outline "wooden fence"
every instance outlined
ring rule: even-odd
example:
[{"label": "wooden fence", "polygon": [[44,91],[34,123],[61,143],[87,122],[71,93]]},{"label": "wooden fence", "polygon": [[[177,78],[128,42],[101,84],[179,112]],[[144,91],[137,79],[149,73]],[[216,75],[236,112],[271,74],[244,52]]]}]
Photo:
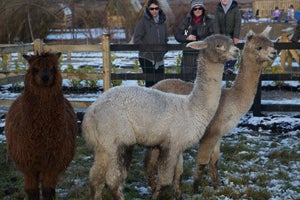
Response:
[{"label": "wooden fence", "polygon": [[[155,51],[174,51],[191,50],[180,44],[154,45],[149,45],[145,46],[141,45],[125,44],[110,44],[110,36],[105,33],[102,37],[102,44],[90,45],[50,45],[44,44],[39,40],[35,40],[33,44],[15,45],[0,45],[0,57],[2,54],[2,64],[5,62],[4,55],[8,57],[13,53],[19,53],[18,59],[22,59],[21,55],[27,52],[56,51],[67,52],[68,59],[71,59],[71,52],[102,52],[102,58],[103,68],[102,73],[86,74],[66,73],[62,73],[63,79],[92,79],[96,80],[103,79],[103,89],[105,91],[111,87],[111,80],[153,80],[154,78],[153,74],[131,73],[111,73],[111,52],[130,51],[146,50]],[[279,104],[261,105],[261,84],[259,84],[258,91],[251,109],[255,115],[259,115],[263,111],[287,111],[296,112],[300,111],[300,105],[289,105]],[[275,48],[279,51],[284,51],[282,59],[283,68],[286,67],[286,61],[289,65],[289,59],[296,59],[299,64],[299,56],[289,53],[290,52],[300,48],[300,43],[293,43],[284,40],[274,43]],[[274,74],[262,74],[260,80],[261,81],[281,81],[290,80],[300,81],[300,73],[299,72]],[[19,82],[23,81],[25,75],[13,72],[11,72],[8,67],[3,67],[0,73],[0,85]],[[172,73],[167,73],[161,76],[155,76],[156,80],[161,80],[167,78],[181,78],[180,74]],[[76,101],[71,102],[74,107],[85,108],[90,105],[90,102],[81,102]],[[3,105],[8,106],[13,102],[9,100],[0,99],[0,106]],[[234,80],[235,76],[234,74],[232,75],[224,75],[223,80]],[[237,45],[241,50],[245,44],[241,43]],[[282,34],[286,34],[288,30],[283,30]]]}]

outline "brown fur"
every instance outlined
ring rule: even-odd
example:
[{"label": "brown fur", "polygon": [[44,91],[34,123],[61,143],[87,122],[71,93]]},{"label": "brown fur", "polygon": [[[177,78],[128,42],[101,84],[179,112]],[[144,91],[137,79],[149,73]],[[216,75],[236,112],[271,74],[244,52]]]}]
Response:
[{"label": "brown fur", "polygon": [[40,55],[29,56],[23,55],[29,64],[24,83],[25,87],[24,90],[11,106],[7,114],[6,119],[5,133],[6,135],[8,152],[14,163],[17,169],[23,173],[25,183],[24,188],[27,195],[28,199],[39,199],[39,188],[41,183],[43,199],[55,199],[55,188],[58,181],[58,175],[65,171],[72,159],[75,151],[75,140],[77,132],[77,123],[76,116],[71,105],[63,95],[62,86],[62,78],[58,68],[60,53],[51,53],[47,52]]},{"label": "brown fur", "polygon": [[[217,167],[217,162],[219,157],[221,138],[233,128],[234,128],[243,114],[249,110],[255,96],[260,74],[262,64],[266,61],[270,61],[276,57],[276,52],[271,41],[267,39],[265,33],[257,35],[250,34],[247,39],[243,52],[241,63],[238,74],[231,89],[222,89],[219,106],[217,112],[206,130],[204,135],[199,144],[194,185],[194,193],[198,192],[199,183],[205,165],[209,164],[212,180],[214,187],[217,187],[217,180],[218,176]],[[177,79],[167,79],[154,84],[153,88],[166,92],[170,92],[178,94],[188,94],[192,91],[193,83],[187,82]],[[145,161],[146,172],[151,188],[155,188],[154,173],[157,166],[155,157],[156,158],[160,152],[155,149],[148,149]],[[180,180],[180,173],[182,173],[182,166],[176,166],[175,177],[177,177],[177,182],[174,182],[174,185],[178,184]],[[182,165],[182,161],[177,163]]]}]

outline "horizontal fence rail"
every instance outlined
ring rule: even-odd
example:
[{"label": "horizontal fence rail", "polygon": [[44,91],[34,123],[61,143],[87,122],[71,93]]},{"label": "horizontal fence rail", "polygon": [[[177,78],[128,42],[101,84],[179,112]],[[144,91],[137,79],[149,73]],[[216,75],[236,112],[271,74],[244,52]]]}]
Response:
[{"label": "horizontal fence rail", "polygon": [[[162,75],[158,75],[138,73],[116,73],[111,70],[111,52],[134,51],[150,51],[154,52],[167,51],[195,51],[182,44],[152,45],[119,44],[110,44],[110,36],[106,34],[102,36],[102,44],[88,45],[51,45],[43,44],[40,40],[36,40],[31,44],[9,45],[0,45],[0,56],[7,55],[14,53],[18,53],[18,59],[22,59],[22,54],[30,52],[55,51],[66,52],[68,61],[72,58],[72,52],[102,52],[102,63],[103,65],[102,72],[90,74],[80,73],[62,73],[63,79],[89,79],[96,80],[103,79],[103,90],[105,91],[111,87],[111,80],[155,80],[162,80],[168,78],[182,78],[180,73],[167,73]],[[274,74],[262,74],[260,78],[260,83],[258,86],[257,94],[251,109],[255,115],[259,115],[263,111],[267,111],[271,112],[275,111],[290,111],[296,112],[300,111],[300,105],[294,105],[274,104],[266,105],[261,103],[261,81],[299,81],[300,77],[299,70],[299,72]],[[19,74],[12,72],[3,66],[0,72],[0,85],[4,85],[23,81],[24,77],[24,74]],[[288,51],[298,49],[300,49],[300,43],[284,42],[280,41],[278,42],[274,42],[274,46],[278,51]],[[91,104],[91,102],[73,101],[75,102],[71,102],[74,107],[85,108]],[[224,74],[223,80],[234,80],[235,76],[234,74]],[[12,102],[12,100],[0,100],[0,106],[2,105],[9,106]],[[244,43],[238,43],[238,48],[243,49]],[[189,78],[189,75],[185,75],[185,78]],[[285,56],[280,59],[287,59]],[[2,64],[4,60],[2,56]],[[299,57],[297,61],[299,62]]]}]

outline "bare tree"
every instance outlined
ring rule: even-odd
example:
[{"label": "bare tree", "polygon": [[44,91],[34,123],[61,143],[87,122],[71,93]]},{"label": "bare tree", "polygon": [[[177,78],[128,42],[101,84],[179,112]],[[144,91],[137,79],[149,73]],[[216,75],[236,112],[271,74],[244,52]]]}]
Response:
[{"label": "bare tree", "polygon": [[4,28],[0,32],[0,43],[12,43],[15,38],[19,38],[20,41],[25,42],[32,42],[36,38],[45,38],[49,30],[55,22],[59,20],[56,14],[59,8],[58,5],[59,1],[39,0],[0,0],[0,10],[1,14],[0,19],[0,26]]}]

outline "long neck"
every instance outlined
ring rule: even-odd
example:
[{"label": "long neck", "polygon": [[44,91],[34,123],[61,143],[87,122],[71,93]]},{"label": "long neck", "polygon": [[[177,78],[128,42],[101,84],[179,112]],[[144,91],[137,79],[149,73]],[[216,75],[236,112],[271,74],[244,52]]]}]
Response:
[{"label": "long neck", "polygon": [[[39,105],[48,106],[52,106],[58,104],[60,104],[63,98],[64,98],[62,88],[62,81],[60,76],[57,76],[57,77],[54,82],[53,85],[46,86],[44,87],[37,83],[32,81],[33,77],[29,74],[28,73],[25,77],[24,86],[25,84],[24,91],[24,96],[26,96],[26,99],[30,99],[31,102],[34,102],[38,104]],[[30,104],[33,105],[32,103]]]},{"label": "long neck", "polygon": [[190,95],[190,100],[192,104],[195,108],[193,108],[195,111],[203,114],[203,117],[210,121],[211,118],[214,114],[218,106],[221,92],[221,85],[223,70],[223,63],[217,63],[211,62],[205,59],[200,59],[198,62],[198,67],[197,76],[195,82],[194,87]]},{"label": "long neck", "polygon": [[55,106],[58,110],[63,104],[64,98],[63,91],[61,90],[56,90],[56,88],[55,87],[51,88],[31,88],[27,86],[24,87],[23,95],[27,103],[28,107],[32,107],[28,109],[40,110],[38,109],[42,110],[41,111],[45,109],[45,110],[54,108]]},{"label": "long neck", "polygon": [[259,63],[255,61],[257,60],[250,51],[252,50],[245,46],[242,56],[241,61],[240,67],[237,75],[235,79],[234,84],[230,90],[232,90],[232,93],[237,93],[235,94],[238,100],[244,104],[246,108],[244,109],[248,109],[249,106],[252,102],[256,94],[260,75],[261,71],[261,67],[262,63]]}]

